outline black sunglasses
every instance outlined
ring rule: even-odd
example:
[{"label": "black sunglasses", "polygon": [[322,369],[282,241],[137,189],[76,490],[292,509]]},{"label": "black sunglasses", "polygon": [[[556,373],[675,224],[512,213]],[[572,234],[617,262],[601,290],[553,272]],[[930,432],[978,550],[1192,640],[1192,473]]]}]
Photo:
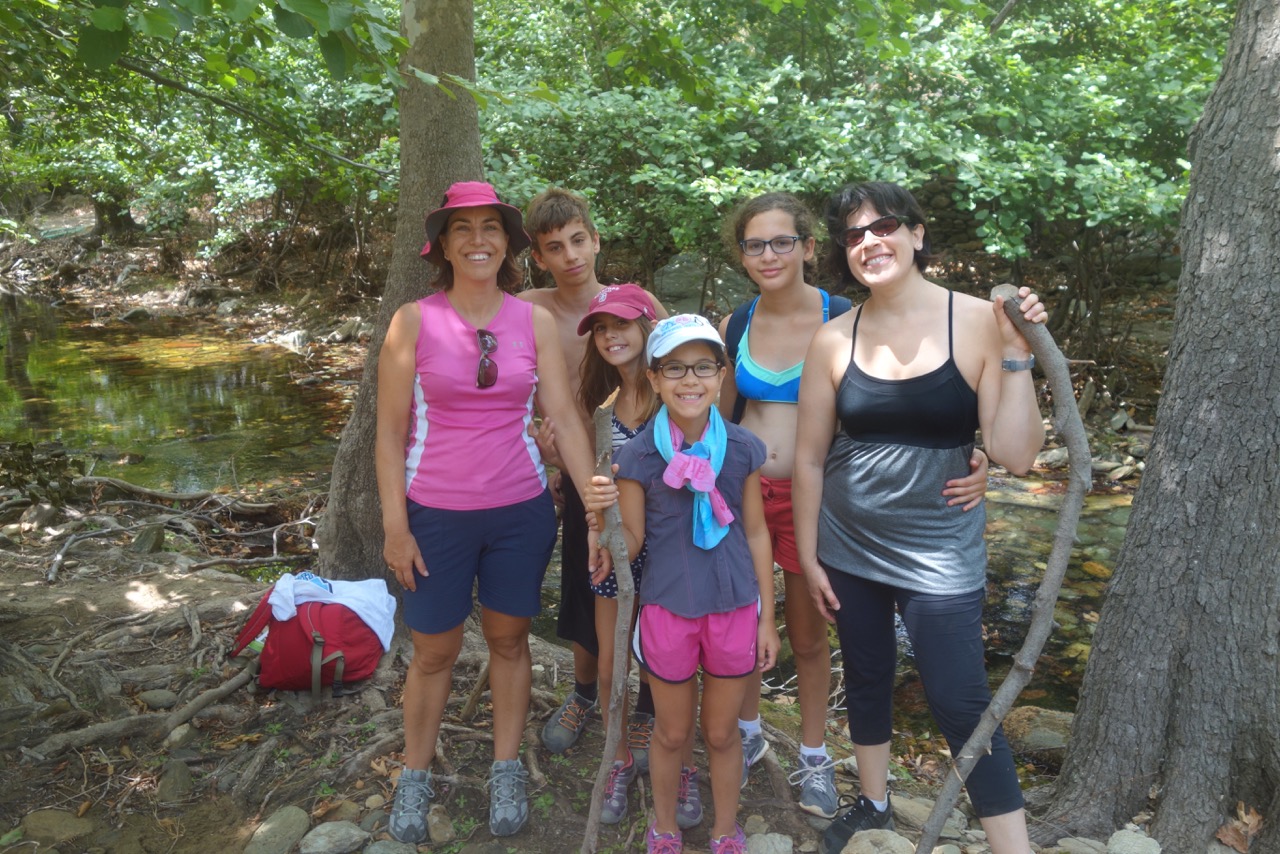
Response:
[{"label": "black sunglasses", "polygon": [[892,234],[903,225],[911,225],[911,220],[897,215],[886,215],[864,226],[850,227],[843,232],[834,236],[837,243],[846,248],[854,248],[862,243],[868,230],[877,237],[886,237]]},{"label": "black sunglasses", "polygon": [[482,389],[491,387],[496,384],[498,377],[498,367],[496,362],[488,357],[498,349],[498,342],[496,336],[486,329],[477,329],[477,337],[481,355],[478,366],[476,378],[476,387]]}]

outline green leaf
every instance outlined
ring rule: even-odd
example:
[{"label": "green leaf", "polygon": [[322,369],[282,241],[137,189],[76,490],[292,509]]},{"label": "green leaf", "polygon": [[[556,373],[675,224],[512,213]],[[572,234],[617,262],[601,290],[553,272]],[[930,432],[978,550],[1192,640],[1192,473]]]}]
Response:
[{"label": "green leaf", "polygon": [[329,10],[324,0],[278,0],[280,6],[287,10],[303,16],[323,35],[329,33]]},{"label": "green leaf", "polygon": [[277,26],[283,34],[292,38],[308,38],[314,33],[314,26],[303,16],[288,10],[279,5],[273,7],[273,15]]},{"label": "green leaf", "polygon": [[233,22],[241,23],[249,19],[260,4],[260,0],[221,0],[223,7]]},{"label": "green leaf", "polygon": [[430,86],[440,86],[440,78],[416,67],[410,66],[410,71],[417,79]]},{"label": "green leaf", "polygon": [[130,32],[127,27],[117,31],[109,31],[90,26],[83,26],[79,32],[78,49],[78,57],[86,67],[96,70],[104,70],[113,64],[124,52],[128,44]]},{"label": "green leaf", "polygon": [[187,9],[196,16],[205,17],[212,15],[213,11],[213,5],[212,0],[173,0],[178,5]]},{"label": "green leaf", "polygon": [[342,31],[347,29],[352,23],[355,18],[356,10],[350,4],[333,2],[328,8],[329,20],[329,26],[332,31]]},{"label": "green leaf", "polygon": [[170,8],[161,7],[145,9],[139,17],[138,31],[145,35],[163,39],[171,39],[177,32],[179,28],[179,21],[175,13]]},{"label": "green leaf", "polygon": [[618,66],[627,55],[629,49],[625,48],[619,48],[609,52],[606,56],[606,64],[612,68]]},{"label": "green leaf", "polygon": [[339,80],[347,78],[350,74],[353,64],[353,57],[344,40],[335,33],[330,33],[316,38],[331,76]]},{"label": "green leaf", "polygon": [[118,32],[124,28],[126,16],[125,11],[119,7],[96,7],[90,14],[90,20],[97,29],[113,32]]}]

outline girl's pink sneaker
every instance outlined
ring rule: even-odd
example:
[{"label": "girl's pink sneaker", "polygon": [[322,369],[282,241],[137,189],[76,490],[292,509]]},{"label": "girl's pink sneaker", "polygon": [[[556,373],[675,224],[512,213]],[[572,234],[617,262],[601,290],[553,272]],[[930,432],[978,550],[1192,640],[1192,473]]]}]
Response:
[{"label": "girl's pink sneaker", "polygon": [[[651,825],[646,835],[647,849],[647,854],[683,854],[682,834],[678,832],[671,834],[661,834],[656,832],[656,825]],[[741,850],[745,852],[745,848]]]},{"label": "girl's pink sneaker", "polygon": [[735,825],[735,833],[731,836],[727,835],[711,839],[711,854],[747,854],[746,841],[743,829],[740,825]]}]

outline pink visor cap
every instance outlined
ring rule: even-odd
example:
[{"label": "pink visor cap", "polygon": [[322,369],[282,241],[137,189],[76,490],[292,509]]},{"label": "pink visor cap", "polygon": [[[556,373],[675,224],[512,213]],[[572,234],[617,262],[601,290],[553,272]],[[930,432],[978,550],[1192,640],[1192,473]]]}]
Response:
[{"label": "pink visor cap", "polygon": [[606,287],[591,300],[587,313],[580,322],[577,329],[579,336],[590,333],[596,314],[610,314],[624,319],[631,320],[643,316],[653,321],[657,318],[650,294],[638,285],[629,283]]},{"label": "pink visor cap", "polygon": [[456,182],[446,192],[440,207],[430,212],[425,218],[426,242],[420,254],[423,258],[429,256],[433,245],[454,210],[463,208],[490,207],[497,209],[502,217],[512,251],[517,253],[531,245],[531,240],[523,227],[522,216],[518,208],[502,203],[491,184],[484,182]]}]

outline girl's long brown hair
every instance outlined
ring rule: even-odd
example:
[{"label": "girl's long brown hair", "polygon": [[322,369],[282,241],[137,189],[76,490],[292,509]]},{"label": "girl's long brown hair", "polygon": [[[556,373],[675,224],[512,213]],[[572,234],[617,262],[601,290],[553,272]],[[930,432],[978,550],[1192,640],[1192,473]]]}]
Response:
[{"label": "girl's long brown hair", "polygon": [[[608,363],[600,353],[594,342],[594,333],[593,329],[580,366],[581,383],[578,396],[579,404],[588,419],[614,390],[622,385],[622,376],[618,368]],[[647,407],[643,407],[643,421],[647,422],[656,414],[661,404],[659,398],[653,393],[647,380],[645,359],[641,357],[634,361],[632,381],[636,389],[649,390],[650,398]],[[639,327],[642,333],[641,347],[646,346],[653,324],[645,317],[641,316],[630,321]]]}]

